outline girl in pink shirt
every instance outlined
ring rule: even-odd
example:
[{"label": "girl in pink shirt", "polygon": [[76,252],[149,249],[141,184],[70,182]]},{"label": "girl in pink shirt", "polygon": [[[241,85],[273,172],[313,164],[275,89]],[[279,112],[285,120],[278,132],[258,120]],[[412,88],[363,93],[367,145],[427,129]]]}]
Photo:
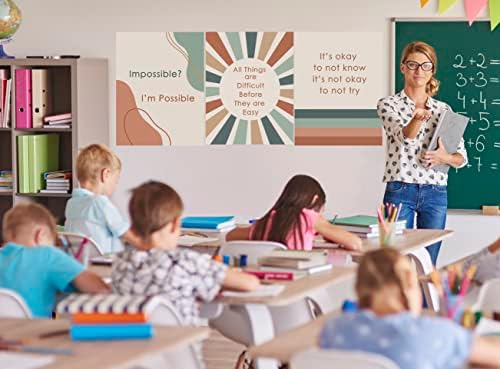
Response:
[{"label": "girl in pink shirt", "polygon": [[332,224],[321,215],[327,199],[325,193],[318,181],[308,175],[296,175],[289,180],[277,201],[271,209],[250,228],[238,228],[228,233],[226,240],[262,240],[278,242],[286,245],[289,249],[306,250],[312,250],[314,236],[318,233],[327,240],[338,243],[349,250],[361,250],[361,238]]}]

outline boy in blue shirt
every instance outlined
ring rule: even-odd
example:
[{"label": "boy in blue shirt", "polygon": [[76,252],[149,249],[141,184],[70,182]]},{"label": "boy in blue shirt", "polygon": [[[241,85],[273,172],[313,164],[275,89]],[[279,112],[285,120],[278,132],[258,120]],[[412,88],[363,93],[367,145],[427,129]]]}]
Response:
[{"label": "boy in blue shirt", "polygon": [[109,293],[109,288],[100,277],[89,271],[85,271],[83,266],[73,258],[52,245],[55,245],[57,237],[55,221],[50,212],[40,205],[31,203],[18,205],[7,212],[3,220],[3,236],[6,243],[0,249],[0,287],[12,290],[19,294],[25,301],[34,317],[45,318],[50,318],[54,307],[57,293],[74,291],[75,289],[84,293]]},{"label": "boy in blue shirt", "polygon": [[65,214],[66,218],[65,227],[66,232],[78,233],[89,237],[97,243],[103,253],[109,253],[118,252],[124,249],[122,241],[134,244],[135,239],[129,230],[130,226],[109,198],[114,192],[118,181],[121,169],[120,159],[106,146],[98,144],[93,144],[81,150],[76,163],[76,175],[81,187],[73,190],[72,198],[67,203]]}]

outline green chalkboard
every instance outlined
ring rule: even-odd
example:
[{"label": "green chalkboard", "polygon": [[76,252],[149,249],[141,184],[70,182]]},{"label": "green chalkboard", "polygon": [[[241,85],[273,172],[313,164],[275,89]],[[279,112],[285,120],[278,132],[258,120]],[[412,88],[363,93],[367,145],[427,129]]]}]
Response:
[{"label": "green chalkboard", "polygon": [[500,27],[491,33],[489,21],[476,22],[470,27],[465,21],[402,21],[396,20],[394,25],[395,29],[395,74],[396,92],[403,88],[404,80],[399,70],[400,57],[405,45],[416,40],[424,41],[430,44],[436,49],[438,60],[437,79],[441,81],[440,89],[436,98],[449,104],[455,112],[467,115],[471,119],[464,135],[465,144],[469,159],[469,164],[461,170],[450,169],[448,185],[448,207],[454,209],[477,209],[484,205],[500,205]]}]

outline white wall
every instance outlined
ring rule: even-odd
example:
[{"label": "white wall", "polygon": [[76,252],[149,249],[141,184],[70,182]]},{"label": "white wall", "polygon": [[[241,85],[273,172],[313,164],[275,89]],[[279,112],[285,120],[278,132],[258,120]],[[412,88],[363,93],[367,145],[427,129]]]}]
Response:
[{"label": "white wall", "polygon": [[[16,0],[23,11],[24,21],[12,44],[7,46],[7,50],[19,57],[27,55],[79,54],[88,57],[102,57],[110,60],[110,130],[114,138],[114,83],[115,31],[234,31],[257,30],[328,31],[378,31],[384,34],[384,63],[387,67],[381,71],[385,81],[384,90],[389,93],[390,79],[390,17],[435,17],[437,0],[420,10],[418,0],[247,0],[215,1],[199,0],[84,0]],[[122,159],[124,168],[120,184],[114,200],[125,213],[129,189],[144,180],[152,178],[164,181],[178,189],[185,201],[188,213],[232,213],[250,216],[262,214],[273,202],[287,179],[295,173],[308,173],[318,178],[328,193],[327,213],[343,213],[372,212],[382,196],[383,147],[174,147],[170,148],[116,147],[116,151]],[[487,218],[477,215],[451,215],[447,227],[457,230],[457,235],[447,242],[442,254],[441,263],[456,258],[481,246],[499,235],[500,218]],[[446,15],[452,17],[464,17],[461,0]],[[105,124],[108,122],[88,122],[92,124]]]}]

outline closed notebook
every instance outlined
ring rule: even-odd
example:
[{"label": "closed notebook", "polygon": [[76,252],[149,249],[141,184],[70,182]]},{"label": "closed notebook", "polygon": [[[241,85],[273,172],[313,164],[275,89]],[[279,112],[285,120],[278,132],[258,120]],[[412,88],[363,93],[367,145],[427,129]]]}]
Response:
[{"label": "closed notebook", "polygon": [[18,170],[18,193],[30,193],[29,178],[29,170],[28,147],[28,136],[24,135],[25,136],[17,136]]},{"label": "closed notebook", "polygon": [[31,69],[15,69],[15,96],[16,118],[16,128],[32,128],[32,78]]},{"label": "closed notebook", "polygon": [[32,69],[32,124],[33,128],[43,128],[44,118],[52,111],[52,102],[50,72],[45,69]]},{"label": "closed notebook", "polygon": [[54,171],[59,169],[59,135],[55,134],[43,134],[39,135],[30,135],[28,141],[28,158],[31,166],[30,171],[29,182],[30,192],[36,193],[45,188],[44,173],[48,171]]},{"label": "closed notebook", "polygon": [[[445,148],[448,153],[455,153],[463,136],[465,130],[469,120],[469,118],[453,112],[449,110],[445,110],[441,116],[429,146],[430,151],[438,149],[438,139],[441,138]],[[449,169],[449,165],[444,164],[433,166],[433,169],[445,173],[447,173]]]},{"label": "closed notebook", "polygon": [[182,228],[188,228],[211,229],[216,229],[227,228],[227,227],[235,224],[234,216],[193,216],[191,217],[184,217],[182,220]]},{"label": "closed notebook", "polygon": [[139,323],[135,324],[86,324],[72,325],[70,328],[70,335],[71,339],[76,341],[95,340],[115,340],[138,339],[149,339],[153,337],[153,326],[149,323]]}]

